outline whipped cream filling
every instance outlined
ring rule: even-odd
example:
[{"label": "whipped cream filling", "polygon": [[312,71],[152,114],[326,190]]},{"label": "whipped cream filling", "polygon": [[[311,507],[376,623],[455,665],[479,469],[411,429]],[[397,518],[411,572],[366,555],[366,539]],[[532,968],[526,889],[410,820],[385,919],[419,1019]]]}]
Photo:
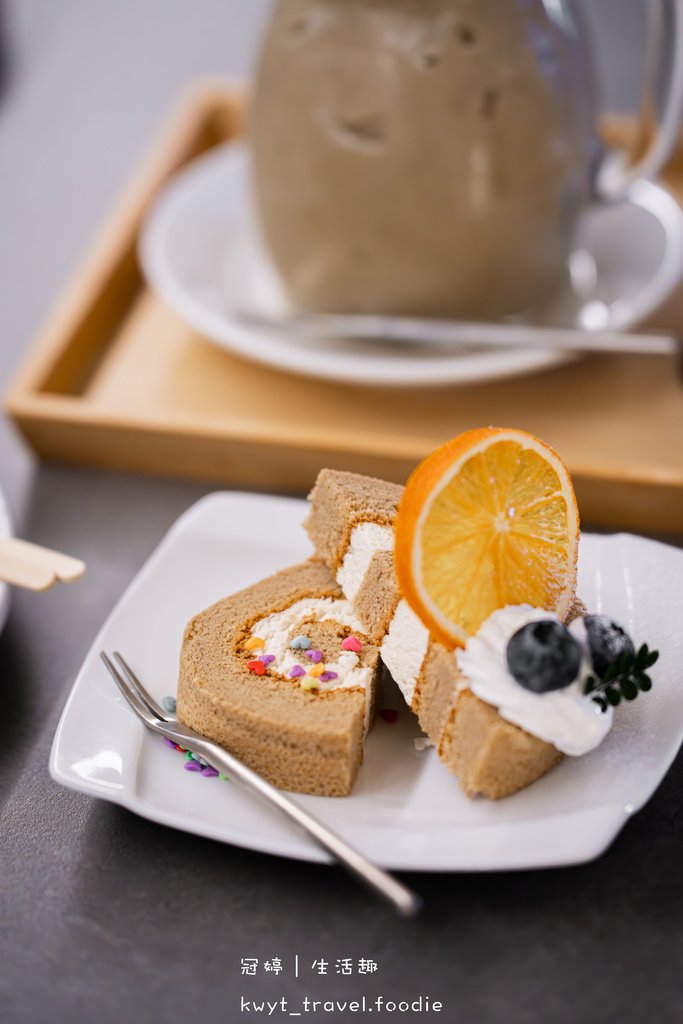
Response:
[{"label": "whipped cream filling", "polygon": [[400,600],[382,643],[380,651],[382,659],[400,690],[409,707],[411,707],[417,683],[427,651],[429,640],[429,631],[413,611],[405,600]]},{"label": "whipped cream filling", "polygon": [[[400,600],[381,646],[381,658],[398,686],[408,705],[411,706],[418,680],[429,642],[429,632],[405,601]],[[361,522],[353,528],[345,555],[336,577],[347,599],[354,602],[365,581],[373,558],[379,552],[393,552],[394,534],[391,527],[370,522]]]},{"label": "whipped cream filling", "polygon": [[370,522],[363,522],[356,525],[352,530],[348,546],[342,564],[338,570],[336,578],[346,597],[351,601],[355,600],[362,586],[368,572],[372,559],[376,553],[383,551],[393,551],[393,528]]},{"label": "whipped cream filling", "polygon": [[[588,656],[584,653],[577,678],[568,687],[542,694],[533,693],[519,684],[508,670],[506,656],[507,643],[514,632],[529,623],[546,619],[560,620],[551,613],[525,604],[498,609],[483,623],[476,635],[470,638],[465,648],[454,652],[458,666],[464,676],[463,688],[468,688],[480,699],[496,707],[501,717],[554,746],[567,755],[578,757],[599,746],[611,727],[613,719],[612,708],[603,713],[592,699],[584,693],[585,680],[590,671]],[[578,620],[570,628],[586,653],[584,624]]]},{"label": "whipped cream filling", "polygon": [[[293,628],[305,634],[305,622],[313,619],[318,622],[333,621],[348,627],[353,631],[363,634],[364,630],[349,600],[326,597],[301,599],[281,611],[273,613],[255,622],[252,626],[251,633],[264,641],[264,649],[257,654],[273,655],[275,660],[268,667],[278,675],[289,677],[290,670],[297,664],[306,669],[313,667],[313,663],[306,655],[305,651],[289,647]],[[323,681],[318,678],[318,689],[322,691],[354,687],[364,688],[366,695],[365,730],[367,731],[370,717],[372,668],[361,666],[359,655],[352,651],[346,651],[341,648],[335,660],[324,660],[325,671],[337,673],[337,679]]]}]

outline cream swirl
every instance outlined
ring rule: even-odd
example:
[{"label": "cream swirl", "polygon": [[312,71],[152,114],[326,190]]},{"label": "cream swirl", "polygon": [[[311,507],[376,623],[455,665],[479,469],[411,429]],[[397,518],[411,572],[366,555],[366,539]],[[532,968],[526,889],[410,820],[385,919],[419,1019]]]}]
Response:
[{"label": "cream swirl", "polygon": [[[362,625],[355,614],[351,601],[329,597],[300,599],[281,611],[272,613],[254,623],[251,631],[253,636],[264,640],[263,654],[271,654],[274,659],[269,667],[273,673],[287,678],[296,664],[304,668],[310,667],[305,651],[292,649],[290,643],[292,631],[300,627],[305,633],[305,623],[312,620],[318,622],[333,621],[346,626],[355,632],[363,634]],[[325,671],[333,673],[337,677],[332,680],[317,679],[317,687],[321,691],[355,687],[363,688],[366,693],[365,730],[369,726],[371,691],[373,668],[361,665],[359,654],[341,649],[338,654],[324,663]]]},{"label": "cream swirl", "polygon": [[[575,680],[568,687],[541,694],[533,693],[519,684],[508,670],[506,655],[508,641],[517,630],[530,623],[546,619],[558,620],[552,613],[526,605],[506,606],[492,613],[463,649],[456,652],[457,665],[465,677],[464,685],[482,700],[496,707],[501,717],[554,746],[567,755],[580,756],[597,747],[611,728],[613,716],[612,709],[602,712],[591,698],[585,695],[584,686],[590,667],[585,646],[579,672]],[[579,641],[583,639],[580,630],[571,630]]]}]

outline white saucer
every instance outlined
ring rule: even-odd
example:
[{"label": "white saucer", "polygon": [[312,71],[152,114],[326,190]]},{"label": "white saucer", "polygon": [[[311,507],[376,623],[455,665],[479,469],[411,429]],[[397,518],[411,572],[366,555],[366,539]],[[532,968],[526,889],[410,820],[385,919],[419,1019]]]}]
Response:
[{"label": "white saucer", "polygon": [[[12,529],[10,516],[7,504],[1,489],[0,491],[0,539],[4,539],[12,535]],[[0,632],[3,628],[9,611],[10,597],[10,589],[7,584],[0,582]]]},{"label": "white saucer", "polygon": [[[578,591],[592,610],[605,610],[627,626],[635,638],[661,650],[652,691],[615,712],[615,725],[601,747],[583,758],[569,758],[530,788],[502,801],[468,800],[432,749],[418,754],[412,741],[421,734],[416,719],[395,694],[402,709],[395,725],[378,716],[354,790],[347,799],[297,795],[296,799],[376,862],[387,867],[436,871],[515,869],[575,863],[595,858],[609,845],[630,816],[647,801],[667,771],[683,739],[683,690],[679,671],[683,658],[683,552],[636,536],[582,536]],[[276,813],[234,783],[200,777],[183,769],[183,758],[144,728],[128,708],[97,657],[101,648],[121,650],[157,698],[175,692],[179,650],[184,625],[191,616],[214,601],[310,554],[310,544],[301,525],[308,506],[303,501],[246,494],[216,494],[199,502],[179,519],[115,608],[86,657],[61,718],[51,751],[50,770],[56,782],[126,807],[159,823],[251,849],[311,861],[326,860],[320,850]]]},{"label": "white saucer", "polygon": [[[569,358],[561,354],[534,350],[487,350],[450,354],[374,344],[337,341],[310,343],[242,324],[233,314],[238,307],[276,316],[288,309],[276,273],[258,237],[250,196],[249,152],[242,143],[229,143],[208,152],[183,169],[163,190],[151,208],[141,233],[139,254],[148,283],[177,314],[207,338],[245,358],[300,375],[352,383],[403,386],[454,384],[525,374],[561,363]],[[639,181],[633,186],[629,203],[587,208],[579,225],[566,288],[544,312],[543,320],[563,326],[614,329],[633,327],[655,312],[683,277],[683,213],[669,192],[657,185]]]}]

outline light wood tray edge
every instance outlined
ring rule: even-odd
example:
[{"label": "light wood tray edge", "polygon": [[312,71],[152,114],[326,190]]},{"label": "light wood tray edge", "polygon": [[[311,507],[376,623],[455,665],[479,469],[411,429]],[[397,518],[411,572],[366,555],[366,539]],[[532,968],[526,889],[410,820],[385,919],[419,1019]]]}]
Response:
[{"label": "light wood tray edge", "polygon": [[[47,317],[5,396],[5,408],[40,455],[57,461],[90,464],[148,473],[158,461],[160,474],[223,481],[229,477],[238,485],[297,492],[305,490],[321,464],[388,477],[402,483],[423,453],[418,443],[396,437],[375,439],[375,446],[354,442],[341,433],[313,438],[294,429],[276,434],[250,426],[247,434],[235,429],[227,446],[224,427],[195,415],[192,419],[127,417],[126,422],[83,403],[81,396],[45,391],[45,383],[58,365],[67,341],[80,328],[88,301],[110,292],[112,279],[131,258],[131,238],[135,238],[147,207],[163,182],[195,150],[199,126],[212,106],[227,111],[236,135],[243,124],[246,90],[241,84],[209,79],[196,85],[173,106],[158,137],[144,156],[70,278],[59,301]],[[613,523],[615,502],[628,502],[629,520],[645,530],[674,531],[683,529],[683,473],[662,470],[653,480],[653,471],[615,469],[611,465],[581,464],[575,460],[571,467],[581,505],[590,509],[592,523]],[[622,119],[608,119],[610,140],[623,138],[629,127]],[[661,495],[654,509],[650,503],[653,481]],[[284,454],[291,456],[286,472],[281,469]]]},{"label": "light wood tray edge", "polygon": [[[171,475],[220,483],[231,480],[235,486],[299,494],[306,492],[322,464],[403,483],[416,464],[417,456],[392,452],[351,451],[347,445],[337,447],[276,437],[233,436],[228,445],[221,433],[205,434],[195,425],[191,431],[175,423],[143,424],[138,428],[103,419],[98,422],[84,416],[80,424],[71,415],[62,419],[47,417],[42,422],[33,419],[24,431],[45,457],[76,465],[86,462],[111,469],[154,474],[150,466],[159,465],[156,475]],[[614,525],[614,508],[628,509],[629,528],[656,533],[680,533],[683,528],[683,490],[680,480],[663,478],[657,484],[657,501],[653,501],[652,481],[615,472],[610,466],[604,474],[572,465],[572,474],[580,508],[589,511],[587,518],[592,525]]]}]

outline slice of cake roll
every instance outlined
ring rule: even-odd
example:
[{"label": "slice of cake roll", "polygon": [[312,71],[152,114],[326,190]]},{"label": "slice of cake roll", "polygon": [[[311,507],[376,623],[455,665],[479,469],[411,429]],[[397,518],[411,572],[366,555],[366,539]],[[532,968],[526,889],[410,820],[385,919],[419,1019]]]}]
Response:
[{"label": "slice of cake roll", "polygon": [[[567,755],[580,756],[595,748],[605,737],[613,722],[611,708],[602,713],[584,693],[584,683],[591,670],[587,657],[580,655],[575,668],[566,679],[558,679],[558,670],[551,667],[547,693],[530,691],[511,674],[507,658],[508,644],[515,634],[538,623],[549,624],[567,634],[559,619],[543,610],[522,605],[500,609],[489,617],[464,648],[454,652],[431,640],[420,674],[420,725],[436,745],[441,762],[457,777],[468,796],[482,795],[495,800],[512,794],[536,782]],[[577,599],[571,610],[568,622],[576,622],[580,637],[585,607]],[[559,682],[558,689],[549,689]]]},{"label": "slice of cake roll", "polygon": [[[523,714],[510,721],[496,704],[496,693],[482,680],[472,681],[460,665],[456,654],[432,638],[426,627],[400,595],[393,559],[393,526],[402,492],[399,486],[350,473],[323,469],[310,495],[310,512],[305,525],[320,557],[324,558],[371,639],[379,645],[382,659],[446,767],[456,775],[468,796],[480,794],[494,799],[509,795],[539,779],[568,753],[586,752],[572,749],[571,739],[563,748],[540,737],[517,723],[527,721]],[[601,722],[590,710],[591,727],[601,732],[601,739],[612,722],[609,713]],[[578,601],[571,611],[570,620],[585,611]],[[580,702],[581,721],[586,721],[584,700]],[[567,700],[556,715],[562,720]]]},{"label": "slice of cake roll", "polygon": [[319,557],[325,561],[346,596],[353,604],[354,610],[371,640],[380,645],[382,659],[401,691],[406,702],[418,715],[423,696],[424,682],[422,668],[426,664],[430,638],[428,630],[400,595],[394,564],[394,523],[403,490],[401,486],[353,473],[322,469],[309,497],[310,511],[305,526]]},{"label": "slice of cake roll", "polygon": [[180,658],[177,710],[179,720],[221,745],[280,788],[304,793],[343,796],[350,792],[363,757],[364,742],[374,711],[380,653],[324,562],[312,560],[287,569],[217,603],[194,617],[185,629]]}]

